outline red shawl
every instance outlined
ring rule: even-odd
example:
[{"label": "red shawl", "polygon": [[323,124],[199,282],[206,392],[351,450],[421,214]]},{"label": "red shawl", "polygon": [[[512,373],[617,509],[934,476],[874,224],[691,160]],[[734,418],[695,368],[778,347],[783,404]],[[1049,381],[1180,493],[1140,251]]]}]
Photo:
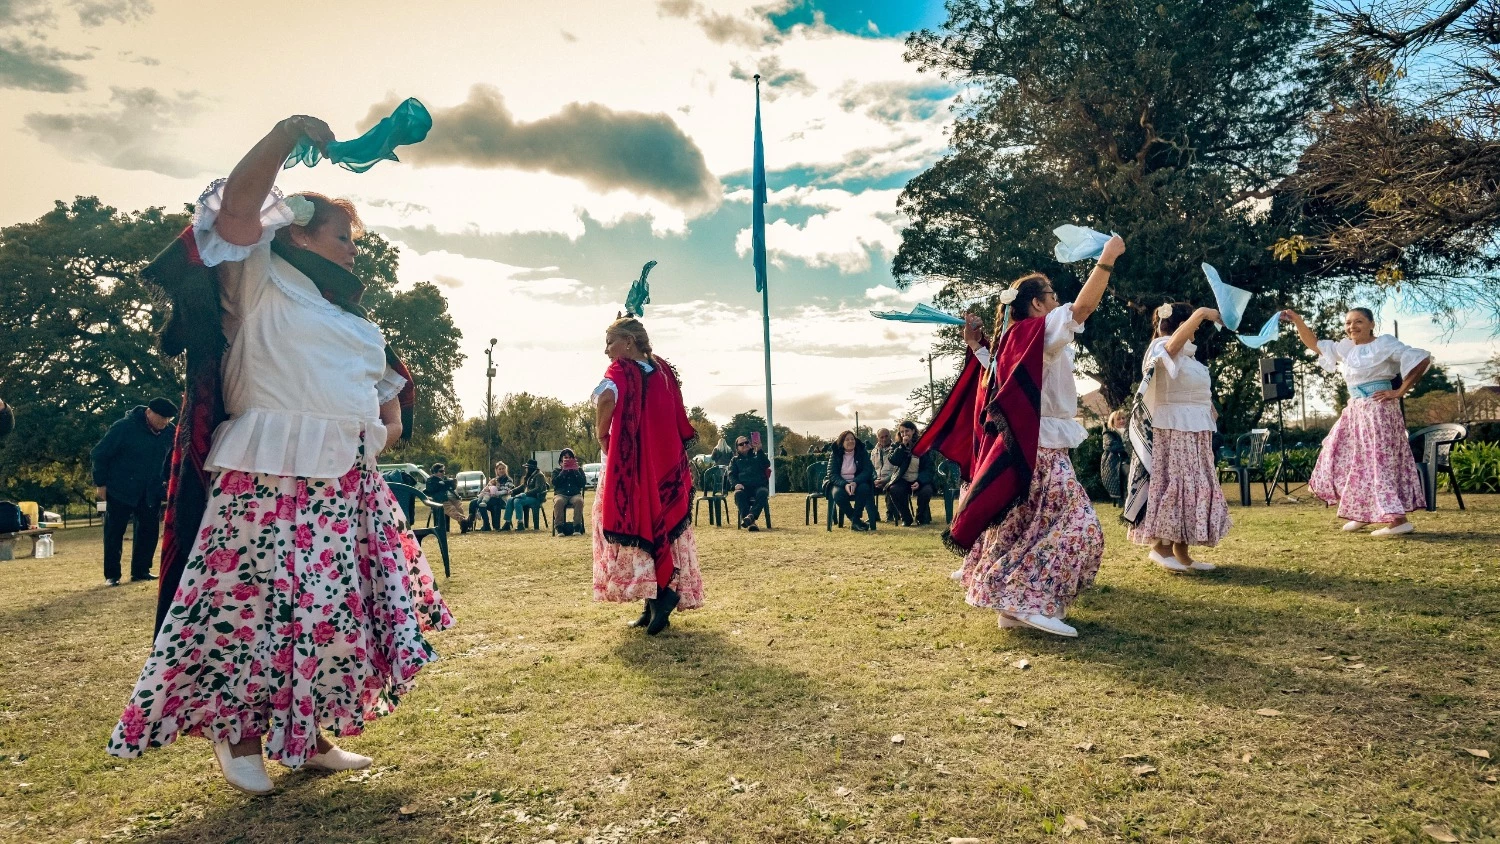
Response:
[{"label": "red shawl", "polygon": [[[192,230],[189,226],[140,273],[143,278],[163,289],[171,301],[172,313],[159,341],[165,356],[174,357],[186,352],[186,385],[175,434],[167,493],[155,631],[159,631],[178,588],[182,571],[191,553],[206,507],[212,477],[204,468],[216,427],[227,418],[222,396],[221,361],[225,345],[217,270],[202,263]],[[403,439],[411,437],[416,386],[407,368],[388,346],[386,350],[387,363],[408,382],[398,397],[402,411]],[[305,270],[321,289],[319,262],[333,268],[338,266],[308,253],[312,262]]]},{"label": "red shawl", "polygon": [[1032,317],[1015,323],[1002,337],[998,350],[991,349],[997,360],[993,382],[975,354],[966,355],[966,363],[945,403],[913,450],[917,456],[934,449],[959,466],[962,479],[968,483],[943,541],[958,554],[966,553],[986,528],[1001,521],[1028,492],[1036,464],[1040,421],[1040,393],[1046,320]]},{"label": "red shawl", "polygon": [[656,357],[654,370],[649,375],[633,360],[615,360],[605,373],[619,391],[610,426],[608,448],[600,494],[604,535],[608,542],[650,550],[655,559],[658,587],[667,587],[674,572],[670,545],[690,524],[691,475],[685,445],[696,435],[683,406],[677,374],[667,362]]}]

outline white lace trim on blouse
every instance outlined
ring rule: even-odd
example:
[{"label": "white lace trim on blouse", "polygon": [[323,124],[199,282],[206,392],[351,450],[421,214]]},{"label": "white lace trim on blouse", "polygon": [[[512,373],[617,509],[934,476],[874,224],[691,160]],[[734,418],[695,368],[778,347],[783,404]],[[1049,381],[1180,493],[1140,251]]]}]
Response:
[{"label": "white lace trim on blouse", "polygon": [[228,180],[220,178],[211,183],[200,196],[197,202],[192,221],[194,237],[200,258],[206,266],[213,267],[225,261],[244,261],[256,246],[269,243],[277,230],[292,224],[294,217],[280,190],[274,187],[263,203],[260,213],[262,232],[260,238],[255,244],[245,245],[231,244],[214,229],[214,224],[222,209],[224,187]]}]

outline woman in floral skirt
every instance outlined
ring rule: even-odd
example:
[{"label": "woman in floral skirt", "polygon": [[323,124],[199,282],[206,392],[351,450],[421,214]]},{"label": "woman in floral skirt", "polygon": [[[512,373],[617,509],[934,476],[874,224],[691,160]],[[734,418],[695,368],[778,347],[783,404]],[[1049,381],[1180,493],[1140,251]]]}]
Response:
[{"label": "woman in floral skirt", "polygon": [[[228,178],[212,184],[199,200],[192,226],[174,246],[185,270],[205,271],[217,283],[217,300],[199,304],[222,317],[222,385],[195,399],[209,421],[220,407],[223,423],[198,427],[213,434],[202,466],[205,502],[198,530],[178,536],[185,561],[164,601],[154,647],[107,748],[123,758],[170,743],[183,733],[209,739],[227,782],[251,794],[272,790],[261,752],[287,766],[345,770],[367,767],[372,760],[336,747],[328,736],[355,736],[409,691],[419,670],[436,656],[422,633],[452,624],[425,561],[375,460],[402,435],[402,392],[411,392],[404,370],[357,304],[363,287],[352,272],[360,223],[352,204],[310,193],[285,198],[272,185],[285,160],[304,136],[321,147],[333,138],[324,122],[296,116],[277,124],[240,162]],[[173,464],[189,461],[190,434],[182,433]]]},{"label": "woman in floral skirt", "polygon": [[1136,505],[1137,495],[1127,503],[1126,520],[1132,525],[1127,534],[1132,543],[1150,546],[1149,559],[1172,572],[1207,571],[1216,568],[1211,563],[1193,560],[1189,545],[1214,546],[1228,533],[1231,520],[1218,478],[1211,440],[1217,424],[1211,398],[1211,378],[1207,367],[1195,358],[1196,346],[1191,342],[1200,326],[1220,319],[1217,311],[1180,302],[1161,305],[1153,315],[1155,329],[1143,363],[1142,399],[1150,416],[1149,477],[1144,506]]},{"label": "woman in floral skirt", "polygon": [[997,610],[1000,628],[1027,626],[1060,636],[1077,637],[1077,630],[1063,621],[1068,606],[1094,581],[1104,552],[1102,529],[1085,491],[1077,480],[1067,451],[1084,441],[1088,432],[1076,421],[1078,398],[1074,377],[1072,340],[1100,302],[1117,257],[1125,252],[1124,240],[1112,237],[1074,303],[1060,304],[1049,279],[1038,272],[1021,277],[1002,294],[997,322],[1014,322],[987,343],[978,319],[970,316],[963,335],[971,352],[951,395],[913,452],[919,455],[933,447],[958,464],[968,483],[945,541],[965,558],[959,574],[969,605]]},{"label": "woman in floral skirt", "polygon": [[1421,378],[1431,364],[1429,352],[1403,344],[1392,335],[1375,335],[1373,312],[1366,308],[1354,308],[1345,315],[1346,339],[1336,341],[1319,339],[1300,314],[1288,309],[1282,315],[1293,322],[1304,345],[1318,356],[1318,364],[1328,371],[1343,374],[1350,400],[1325,440],[1309,482],[1310,491],[1328,504],[1337,504],[1344,531],[1358,532],[1373,524],[1382,525],[1370,534],[1383,537],[1405,534],[1415,530],[1406,514],[1424,506],[1425,498],[1407,436],[1399,401]]}]

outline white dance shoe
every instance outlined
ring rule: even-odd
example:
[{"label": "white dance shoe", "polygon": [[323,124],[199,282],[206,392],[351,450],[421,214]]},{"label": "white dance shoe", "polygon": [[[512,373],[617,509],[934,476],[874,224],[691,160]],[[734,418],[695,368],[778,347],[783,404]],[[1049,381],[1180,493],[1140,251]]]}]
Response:
[{"label": "white dance shoe", "polygon": [[213,741],[214,755],[228,784],[241,791],[253,795],[261,795],[273,791],[273,785],[266,770],[263,757],[258,753],[249,756],[233,757],[230,743]]},{"label": "white dance shoe", "polygon": [[1395,536],[1413,532],[1415,528],[1413,523],[1408,521],[1397,525],[1383,527],[1372,532],[1370,536],[1383,537]]},{"label": "white dance shoe", "polygon": [[372,758],[350,752],[336,746],[331,746],[329,750],[318,753],[308,759],[304,766],[310,769],[336,772],[341,771],[364,770],[372,764]]},{"label": "white dance shoe", "polygon": [[1027,626],[1015,618],[1001,611],[998,615],[998,628],[1005,629],[1021,628]]},{"label": "white dance shoe", "polygon": [[1063,637],[1076,638],[1078,634],[1076,629],[1060,620],[1041,614],[1033,613],[1029,614],[1015,614],[1012,618],[1025,626]]},{"label": "white dance shoe", "polygon": [[950,579],[961,582],[963,575],[963,569],[961,568],[956,570],[950,574]]},{"label": "white dance shoe", "polygon": [[1357,532],[1362,530],[1367,527],[1369,523],[1367,523],[1355,520],[1347,521],[1342,527],[1341,530],[1345,532]]},{"label": "white dance shoe", "polygon": [[1172,556],[1162,556],[1155,548],[1151,548],[1149,556],[1151,561],[1172,572],[1177,573],[1188,572],[1192,570],[1189,566],[1183,564]]},{"label": "white dance shoe", "polygon": [[1190,568],[1195,571],[1206,572],[1213,571],[1216,569],[1216,565],[1211,563],[1197,560],[1195,560],[1191,563]]}]

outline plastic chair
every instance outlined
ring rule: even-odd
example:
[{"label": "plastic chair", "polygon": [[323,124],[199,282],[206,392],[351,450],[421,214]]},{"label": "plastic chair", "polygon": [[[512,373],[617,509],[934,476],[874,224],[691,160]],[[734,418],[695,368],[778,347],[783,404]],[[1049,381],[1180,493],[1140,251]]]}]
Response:
[{"label": "plastic chair", "polygon": [[[767,531],[772,529],[770,506],[770,502],[768,497],[767,505],[762,509],[762,514],[764,518]],[[737,517],[735,521],[736,530],[742,529],[743,513],[737,509],[736,513]],[[769,468],[766,474],[769,479],[771,470]],[[732,492],[726,490],[726,495],[732,495]]]},{"label": "plastic chair", "polygon": [[938,470],[944,481],[943,494],[946,524],[952,524],[954,505],[957,498],[961,484],[961,473],[959,465],[953,461],[945,460]]},{"label": "plastic chair", "polygon": [[721,527],[728,512],[728,501],[726,495],[726,476],[724,468],[716,465],[705,470],[702,476],[702,496],[696,499],[694,503],[693,522],[697,524],[698,506],[705,502],[709,503],[709,512],[710,524]]},{"label": "plastic chair", "polygon": [[[878,497],[872,493],[864,496],[864,500],[855,502],[855,509],[856,515],[863,510],[866,514],[868,523],[872,532],[877,530],[876,526],[878,522]],[[844,514],[836,505],[832,488],[825,496],[827,507],[826,530],[831,532],[835,522],[842,528],[845,522]]]},{"label": "plastic chair", "polygon": [[1423,486],[1427,511],[1436,511],[1437,476],[1446,471],[1460,510],[1466,509],[1455,473],[1450,460],[1450,454],[1453,446],[1465,440],[1468,431],[1464,425],[1456,423],[1442,423],[1423,428],[1411,434],[1409,440]]},{"label": "plastic chair", "polygon": [[[580,535],[586,534],[587,513],[590,512],[587,506],[587,487],[581,495],[585,498],[585,503],[578,508],[579,515],[583,518],[585,525],[584,531]],[[558,532],[558,527],[555,523],[551,525],[551,535],[556,536]],[[564,508],[564,516],[568,516],[568,508]]]},{"label": "plastic chair", "polygon": [[419,543],[428,536],[435,536],[441,556],[445,578],[450,576],[450,559],[447,538],[447,519],[439,517],[430,519],[432,527],[416,528],[416,506],[419,502],[429,507],[432,513],[441,514],[441,504],[432,501],[416,488],[407,484],[387,479],[387,483],[404,513],[408,525]]},{"label": "plastic chair", "polygon": [[808,492],[805,499],[805,525],[809,525],[815,521],[819,521],[819,502],[825,498],[821,488],[827,469],[826,463],[819,461],[811,463],[807,468],[805,476]]},{"label": "plastic chair", "polygon": [[1251,506],[1250,486],[1252,473],[1259,472],[1263,491],[1269,505],[1270,493],[1263,463],[1265,447],[1269,438],[1269,429],[1254,429],[1249,432],[1238,436],[1234,450],[1224,449],[1220,456],[1227,461],[1227,465],[1223,471],[1234,473],[1239,485],[1241,506]]}]

